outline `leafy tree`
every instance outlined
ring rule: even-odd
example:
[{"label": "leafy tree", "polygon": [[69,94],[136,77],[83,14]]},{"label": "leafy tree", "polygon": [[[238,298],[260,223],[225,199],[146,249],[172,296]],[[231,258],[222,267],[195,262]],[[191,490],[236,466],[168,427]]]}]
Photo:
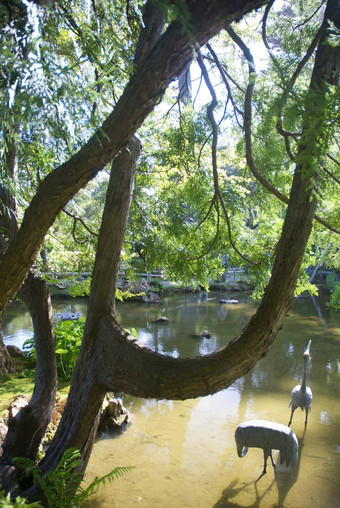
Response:
[{"label": "leafy tree", "polygon": [[[43,51],[27,52],[19,68],[21,91],[30,78],[31,106],[25,109],[27,115],[42,111],[46,131],[38,121],[37,138],[29,132],[35,129],[33,118],[21,127],[21,115],[11,110],[2,139],[7,156],[12,146],[19,152],[18,133],[26,133],[30,149],[25,157],[32,157],[38,140],[44,140],[42,154],[61,165],[37,177],[39,184],[19,223],[12,199],[2,202],[14,220],[4,227],[0,273],[0,306],[1,310],[19,289],[32,315],[36,340],[37,370],[36,384],[31,403],[19,413],[10,426],[3,447],[2,463],[9,465],[14,456],[34,458],[53,408],[56,386],[56,367],[50,299],[45,284],[31,269],[47,233],[65,206],[110,163],[110,174],[97,244],[85,329],[64,412],[54,440],[39,467],[43,476],[56,469],[67,449],[73,446],[82,452],[78,469],[84,472],[92,447],[102,400],[106,391],[122,391],[136,396],[181,399],[213,393],[224,388],[251,369],[270,347],[291,305],[305,250],[313,227],[316,235],[332,231],[332,246],[337,233],[335,202],[328,210],[323,166],[332,174],[337,172],[336,141],[337,76],[333,73],[339,64],[339,49],[333,42],[340,25],[338,2],[331,0],[313,16],[315,2],[281,15],[274,10],[275,3],[258,0],[240,0],[234,2],[199,0],[173,2],[148,0],[139,16],[138,3],[119,1],[112,3],[60,3],[38,15]],[[170,236],[168,244],[175,254],[176,266],[204,281],[221,268],[216,256],[228,246],[233,263],[237,256],[260,271],[271,274],[258,309],[240,335],[223,349],[205,357],[178,359],[160,355],[140,345],[117,321],[115,314],[115,291],[141,145],[135,135],[159,102],[171,82],[185,71],[195,55],[210,97],[206,120],[186,110],[178,131],[168,126],[165,139],[172,150],[161,150],[152,162],[152,150],[144,162],[144,168],[155,166],[156,191],[156,228],[163,228],[168,216]],[[250,34],[242,24],[232,27],[232,22],[242,18],[254,24],[253,11],[264,4],[262,31],[265,46],[269,46],[275,79],[256,80],[254,60],[246,41]],[[227,115],[236,119],[233,129],[225,132],[239,146],[229,150],[232,160],[221,157],[219,117],[227,109],[218,102],[212,80],[217,71],[232,109]],[[312,24],[294,51],[283,25],[294,15],[297,23]],[[39,37],[11,19],[3,29],[15,47],[16,37],[11,38],[12,30],[20,30],[35,48]],[[283,23],[278,55],[271,49],[267,35],[272,15],[275,23]],[[246,182],[240,180],[242,173],[228,175],[221,169],[227,161],[231,168],[242,160],[246,162]],[[228,53],[236,55],[236,80],[221,57]],[[8,182],[5,186],[9,198],[13,197],[14,165],[7,164]],[[262,222],[266,208],[272,207],[273,233]],[[42,88],[35,81],[35,57],[40,61]],[[34,484],[22,493],[33,501],[39,494]],[[8,112],[12,106],[11,81],[5,85]],[[207,70],[211,61],[217,67],[214,75]],[[162,158],[168,175],[160,172]],[[206,265],[202,261],[204,253],[211,256]],[[110,37],[117,34],[114,46],[110,46]],[[221,38],[211,39],[223,30]],[[138,188],[136,195],[142,195],[142,187]],[[164,207],[157,201],[165,198]],[[254,196],[254,204],[247,203]]]}]

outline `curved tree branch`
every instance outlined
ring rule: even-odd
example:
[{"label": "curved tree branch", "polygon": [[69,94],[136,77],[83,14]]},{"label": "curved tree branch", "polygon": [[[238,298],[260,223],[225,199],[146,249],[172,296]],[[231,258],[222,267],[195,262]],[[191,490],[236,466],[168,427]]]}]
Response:
[{"label": "curved tree branch", "polygon": [[[203,357],[177,359],[161,355],[140,344],[119,326],[113,317],[104,316],[98,325],[97,334],[97,359],[100,351],[106,362],[105,368],[98,369],[98,381],[104,390],[122,390],[137,396],[161,398],[180,399],[213,393],[229,385],[238,377],[245,374],[267,351],[281,327],[293,299],[296,282],[301,263],[312,226],[316,203],[313,187],[317,178],[317,168],[313,159],[314,155],[319,157],[318,151],[319,139],[323,137],[324,122],[328,122],[324,115],[323,103],[327,90],[325,84],[328,78],[326,70],[340,60],[340,47],[335,51],[326,43],[324,31],[317,50],[314,71],[310,83],[309,92],[313,98],[317,89],[319,98],[312,111],[306,111],[299,149],[299,155],[307,152],[310,157],[299,156],[295,169],[291,193],[286,215],[274,262],[271,278],[259,307],[240,335],[219,351]],[[325,15],[340,26],[340,10],[335,8],[336,0],[329,0]],[[309,124],[316,117],[319,121],[316,130],[310,133]],[[126,376],[127,371],[132,376]]]},{"label": "curved tree branch", "polygon": [[[214,197],[212,201],[211,206],[208,213],[205,218],[201,221],[200,225],[205,221],[210,214],[212,208],[214,207],[216,211],[217,215],[217,219],[216,230],[214,237],[206,251],[201,254],[198,256],[192,257],[188,257],[187,260],[188,262],[192,261],[196,261],[202,259],[209,254],[212,250],[218,239],[220,232],[220,213],[218,205],[218,203],[215,197]],[[194,229],[197,230],[199,226],[198,226]]]},{"label": "curved tree branch", "polygon": [[[94,291],[84,339],[75,370],[68,401],[55,438],[41,466],[44,473],[53,467],[66,448],[74,446],[81,450],[85,468],[102,396],[107,390],[120,391],[138,396],[174,399],[182,399],[213,393],[226,387],[250,370],[262,356],[266,354],[283,323],[293,299],[296,282],[307,242],[311,231],[316,204],[314,185],[318,172],[313,158],[319,156],[318,147],[324,131],[323,100],[326,93],[325,80],[326,69],[339,57],[340,48],[334,53],[322,39],[316,55],[315,67],[310,84],[310,92],[313,97],[318,89],[318,101],[315,108],[306,113],[302,138],[299,145],[299,154],[294,175],[290,199],[273,266],[272,275],[262,300],[256,312],[240,335],[219,351],[202,357],[177,359],[155,353],[128,335],[116,321],[110,287],[116,267],[110,259],[111,241],[103,241],[103,248],[97,261],[102,272],[107,266],[111,281],[104,281],[103,293],[97,286],[97,303]],[[112,219],[111,211],[114,204],[109,195],[105,207],[104,217]],[[335,0],[329,0],[326,16],[333,17]],[[115,192],[119,192],[119,173],[112,171],[112,183],[117,182]],[[318,118],[312,133],[308,129],[309,122]],[[103,275],[99,273],[97,283],[101,282]],[[129,156],[129,152],[124,150],[122,157]],[[339,15],[333,21],[340,25]],[[119,206],[115,213],[120,213]]]}]

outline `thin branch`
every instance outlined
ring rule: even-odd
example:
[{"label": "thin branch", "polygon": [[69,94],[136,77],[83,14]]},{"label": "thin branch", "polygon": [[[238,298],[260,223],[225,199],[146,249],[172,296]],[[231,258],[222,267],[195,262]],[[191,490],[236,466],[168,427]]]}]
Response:
[{"label": "thin branch", "polygon": [[291,136],[295,141],[299,136],[300,138],[300,133],[293,133],[285,130],[282,125],[282,121],[281,114],[276,124],[276,128],[279,134],[284,138],[285,146],[287,154],[294,163],[296,159],[296,155],[291,151],[290,140]]},{"label": "thin branch", "polygon": [[268,16],[271,9],[275,1],[276,0],[270,0],[265,9],[262,21],[262,38],[265,46],[270,52],[270,47],[267,38],[266,29]]},{"label": "thin branch", "polygon": [[[231,103],[233,107],[234,116],[237,123],[242,129],[242,126],[239,121],[238,117],[236,113],[240,114],[243,118],[243,111],[240,110],[236,104],[233,97],[229,82],[230,81],[243,93],[245,92],[233,78],[228,73],[224,66],[222,65],[213,49],[209,43],[205,45],[208,49],[212,56],[212,60],[215,64],[219,71],[222,79],[226,87],[228,95],[228,99]],[[210,60],[209,56],[205,56],[206,59]]]},{"label": "thin branch", "polygon": [[326,156],[336,164],[339,166],[340,166],[340,161],[339,161],[336,159],[331,155],[327,153]]},{"label": "thin branch", "polygon": [[132,202],[136,207],[140,215],[140,218],[144,223],[147,228],[149,226],[148,221],[145,217],[144,214],[144,212],[141,206],[137,201],[133,193],[132,198]]},{"label": "thin branch", "polygon": [[193,100],[193,108],[194,110],[195,103],[200,91],[202,84],[203,78],[201,73],[201,75],[199,79],[199,86],[197,87],[197,91]]},{"label": "thin branch", "polygon": [[[246,150],[246,158],[248,166],[254,176],[261,184],[265,188],[271,193],[276,196],[279,200],[288,205],[289,203],[289,199],[275,188],[261,173],[256,166],[253,156],[251,127],[252,123],[252,98],[255,85],[255,78],[256,76],[254,60],[250,51],[243,41],[230,26],[227,31],[236,44],[240,47],[248,63],[249,79],[245,97],[244,114],[244,126]],[[315,214],[314,219],[331,231],[340,235],[340,231]]]},{"label": "thin branch", "polygon": [[218,199],[221,204],[227,224],[228,236],[230,244],[237,254],[246,262],[252,264],[260,264],[257,262],[253,262],[242,254],[236,246],[232,238],[231,225],[229,217],[219,186],[218,178],[217,155],[218,127],[214,115],[214,110],[217,105],[217,100],[215,91],[210,80],[210,78],[200,53],[198,53],[197,60],[202,72],[203,77],[212,99],[207,109],[207,115],[212,127],[212,144],[211,148],[212,154],[212,158],[213,178],[216,198]]},{"label": "thin branch", "polygon": [[[209,204],[209,209],[211,208],[211,204],[213,200],[213,199],[204,203],[198,207],[196,209],[185,216],[183,217],[183,221],[184,221],[190,217],[194,215],[207,205]],[[201,224],[205,221],[204,220],[200,222],[202,223]]]},{"label": "thin branch", "polygon": [[331,172],[324,166],[322,166],[322,170],[332,179],[333,179],[336,184],[340,185],[340,180]]},{"label": "thin branch", "polygon": [[201,220],[195,228],[194,231],[195,232],[199,229],[208,218],[212,210],[216,203],[215,194],[210,203],[209,208],[203,219]]},{"label": "thin branch", "polygon": [[289,81],[289,89],[291,89],[295,83],[298,77],[307,63],[310,59],[313,54],[315,49],[316,49],[320,36],[321,32],[321,28],[320,28],[311,43],[305,55],[301,61],[299,63],[295,71]]},{"label": "thin branch", "polygon": [[214,206],[217,213],[217,222],[215,235],[211,243],[205,252],[193,258],[187,258],[187,261],[196,261],[202,259],[211,252],[219,236],[220,230],[220,213],[219,209],[218,204],[215,200],[213,200],[212,205]]},{"label": "thin branch", "polygon": [[[288,87],[284,89],[282,99],[285,98],[293,87],[298,77],[313,54],[315,50],[321,33],[321,29],[319,29],[315,37],[311,43],[306,53],[289,80]],[[295,156],[291,149],[290,142],[290,138],[294,138],[295,142],[300,135],[300,133],[292,133],[287,131],[283,128],[282,115],[282,108],[279,104],[278,109],[278,120],[276,126],[278,132],[284,139],[287,154],[292,161],[295,162]],[[275,0],[271,0],[265,10],[262,22],[262,39],[265,46],[268,49],[269,55],[273,62],[275,67],[280,70],[280,64],[272,52],[267,39],[266,28],[268,16],[271,8]]]},{"label": "thin branch", "polygon": [[[74,226],[73,228],[75,231],[75,226],[78,221],[82,224],[85,229],[92,235],[96,237],[100,236],[99,235],[90,229],[86,224],[81,218],[76,216],[70,212],[69,212],[65,209],[61,210],[67,215],[72,218],[73,218],[74,222]],[[76,242],[79,243],[85,243],[83,242]]]},{"label": "thin branch", "polygon": [[298,30],[297,29],[302,27],[310,22],[316,15],[325,3],[325,0],[323,0],[321,3],[310,17],[306,19],[303,23],[300,24],[295,27],[294,26],[294,30]]}]

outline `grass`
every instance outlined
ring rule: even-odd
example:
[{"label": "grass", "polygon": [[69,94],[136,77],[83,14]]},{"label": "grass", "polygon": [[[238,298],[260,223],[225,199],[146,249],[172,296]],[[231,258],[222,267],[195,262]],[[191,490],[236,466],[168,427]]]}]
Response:
[{"label": "grass", "polygon": [[16,396],[23,394],[31,396],[34,388],[35,373],[35,369],[32,368],[32,362],[27,358],[21,357],[19,358],[12,358],[13,362],[14,362],[16,371],[11,374],[4,374],[0,376],[0,417],[7,419],[8,415],[8,407]]},{"label": "grass", "polygon": [[[16,371],[11,374],[6,374],[0,375],[0,416],[6,420],[8,416],[8,408],[16,396],[23,394],[30,397],[32,395],[34,387],[36,371],[32,362],[29,358],[21,357],[12,358]],[[66,398],[69,390],[69,382],[60,382],[59,380],[58,393],[61,398]]]}]

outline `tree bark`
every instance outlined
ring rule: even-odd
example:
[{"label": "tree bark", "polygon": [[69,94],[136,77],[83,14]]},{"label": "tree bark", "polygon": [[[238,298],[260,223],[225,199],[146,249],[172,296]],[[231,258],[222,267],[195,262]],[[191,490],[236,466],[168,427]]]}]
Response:
[{"label": "tree bark", "polygon": [[16,416],[8,421],[8,431],[3,446],[2,462],[10,464],[13,457],[28,457],[35,460],[41,442],[52,415],[57,387],[57,377],[54,340],[53,322],[51,300],[46,283],[39,277],[30,272],[20,290],[20,296],[27,306],[32,318],[36,347],[36,375],[34,392],[28,405],[21,410]]},{"label": "tree bark", "polygon": [[[16,200],[13,194],[5,186],[0,184],[0,257],[1,262],[8,247],[8,238],[12,238],[16,233],[18,229],[17,219]],[[6,150],[5,165],[5,171],[15,186],[17,174],[18,158],[18,144],[16,139],[10,139],[5,133],[8,149]],[[2,324],[1,320],[2,310],[0,310],[0,373],[9,373],[15,371],[15,366],[7,350],[3,340],[2,329]],[[15,135],[19,135],[20,124],[17,120],[14,127]]]},{"label": "tree bark", "polygon": [[93,355],[98,335],[98,323],[102,317],[108,314],[113,316],[115,309],[115,292],[119,269],[121,248],[123,243],[132,196],[136,166],[140,153],[140,141],[133,136],[128,147],[124,148],[113,161],[100,232],[88,306],[88,311],[83,340],[73,377],[67,403],[55,437],[49,450],[41,465],[44,472],[54,468],[58,463],[63,453],[72,446],[82,451],[82,468],[85,470],[92,448],[99,417],[99,412],[105,392],[98,382],[98,368],[101,369],[100,362]]},{"label": "tree bark", "polygon": [[2,331],[2,314],[0,311],[0,373],[11,373],[15,371],[15,367],[11,358],[4,343]]},{"label": "tree bark", "polygon": [[[32,398],[28,405],[24,408],[13,418],[8,421],[8,431],[3,446],[3,451],[1,459],[3,463],[11,463],[12,457],[19,456],[35,459],[43,436],[50,421],[54,405],[57,386],[57,378],[51,301],[46,283],[30,271],[19,292],[20,296],[26,304],[31,316],[35,335],[36,353],[36,375],[35,386]],[[18,164],[18,138],[20,130],[21,112],[21,107],[14,98],[14,105],[11,110],[15,121],[14,136],[8,136],[7,143],[8,149],[6,155],[6,171],[14,186],[16,185]],[[16,202],[14,193],[2,186],[1,198],[9,213],[6,214],[7,220],[0,225],[10,243],[15,236],[18,229]],[[10,372],[14,370],[14,365],[8,361],[9,355],[4,345],[2,336],[0,331],[0,360],[3,371]],[[8,249],[7,240],[0,234],[4,251]],[[16,84],[16,93],[21,85],[21,79]]]}]

